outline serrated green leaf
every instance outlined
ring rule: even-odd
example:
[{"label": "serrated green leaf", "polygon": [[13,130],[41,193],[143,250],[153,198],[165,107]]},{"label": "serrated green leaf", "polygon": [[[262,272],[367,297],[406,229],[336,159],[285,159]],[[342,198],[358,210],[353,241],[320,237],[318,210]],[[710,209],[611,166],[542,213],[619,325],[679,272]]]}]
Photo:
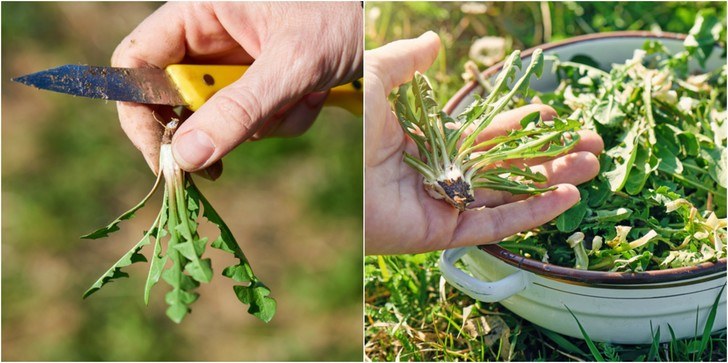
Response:
[{"label": "serrated green leaf", "polygon": [[234,286],[235,293],[239,300],[245,304],[249,305],[248,313],[253,315],[265,322],[269,322],[275,314],[276,308],[276,302],[273,298],[269,297],[270,291],[266,286],[259,282],[257,282],[250,286],[244,286],[238,285]]},{"label": "serrated green leaf", "polygon": [[[167,255],[172,262],[171,266],[162,273],[162,278],[173,288],[165,296],[165,300],[169,306],[167,313],[170,319],[179,323],[190,310],[189,305],[195,301],[198,295],[192,291],[200,284],[191,277],[185,274],[184,270],[189,261],[180,251],[177,246],[190,241],[182,233],[183,229],[190,233],[188,228],[180,229],[179,226],[187,220],[187,208],[174,208],[170,201],[174,200],[178,207],[182,204],[187,196],[178,194],[173,197],[170,191],[169,225],[170,235],[167,251]],[[190,247],[194,256],[194,247],[190,242]]]},{"label": "serrated green leaf", "polygon": [[206,198],[205,198],[191,181],[187,192],[191,194],[201,203],[203,210],[203,214],[209,221],[218,226],[221,235],[210,245],[214,248],[217,248],[232,254],[239,260],[239,264],[226,268],[222,274],[237,281],[240,280],[244,281],[249,280],[253,282],[250,286],[245,286],[237,285],[233,287],[235,293],[239,300],[246,304],[250,304],[248,312],[266,322],[270,321],[275,313],[276,305],[275,300],[269,296],[270,291],[254,274],[252,269],[245,255],[225,223],[217,213]]},{"label": "serrated green leaf", "polygon": [[222,237],[223,236],[219,236],[216,240],[211,243],[211,247],[222,250],[233,255],[236,254],[236,250],[232,248],[230,244],[225,241]]},{"label": "serrated green leaf", "polygon": [[166,315],[174,322],[178,324],[181,323],[184,318],[190,311],[189,307],[183,304],[176,303],[169,306],[166,311]]},{"label": "serrated green leaf", "polygon": [[708,171],[712,179],[720,186],[724,188],[728,187],[728,149],[721,147],[717,147],[706,154],[711,155],[708,159]]},{"label": "serrated green leaf", "polygon": [[607,99],[599,102],[593,111],[594,119],[600,124],[613,127],[620,124],[624,119],[626,115],[620,108],[619,102],[615,100],[613,95],[609,95]]},{"label": "serrated green leaf", "polygon": [[249,282],[253,281],[254,277],[253,272],[249,269],[249,265],[245,264],[238,264],[240,265],[235,265],[227,267],[223,270],[222,275],[230,278],[237,282]]},{"label": "serrated green leaf", "polygon": [[683,132],[677,135],[680,142],[683,148],[685,155],[690,156],[698,156],[700,152],[700,146],[695,134],[688,132]]},{"label": "serrated green leaf", "polygon": [[599,210],[595,211],[595,215],[586,219],[591,222],[608,223],[615,223],[620,222],[627,219],[632,215],[633,211],[628,208],[621,207],[613,210]]},{"label": "serrated green leaf", "polygon": [[197,259],[203,255],[204,251],[204,246],[207,240],[207,238],[198,239],[190,240],[175,245],[174,248],[180,252],[187,259],[192,261]]},{"label": "serrated green leaf", "polygon": [[543,73],[544,64],[544,60],[542,55],[542,51],[539,49],[537,49],[538,54],[535,51],[532,57],[532,62],[535,62],[534,70],[534,74],[537,78],[541,78],[541,77]]},{"label": "serrated green leaf", "polygon": [[605,153],[613,158],[614,164],[613,169],[602,174],[609,184],[610,188],[613,192],[621,190],[625,185],[630,172],[637,155],[637,149],[635,145],[639,136],[640,123],[635,122],[631,129],[623,136],[620,144],[611,149]]},{"label": "serrated green leaf", "polygon": [[534,123],[538,123],[540,120],[540,111],[536,111],[529,114],[528,114],[521,119],[520,124],[522,128],[526,128],[529,124]]},{"label": "serrated green leaf", "polygon": [[587,203],[585,197],[583,199],[566,211],[557,217],[556,222],[556,226],[559,231],[566,233],[572,232],[576,230],[580,225],[586,214],[588,208]]},{"label": "serrated green leaf", "polygon": [[211,281],[213,275],[213,271],[211,265],[211,259],[198,259],[193,261],[188,262],[185,266],[185,270],[197,281],[207,283]]},{"label": "serrated green leaf", "polygon": [[212,247],[220,249],[233,254],[240,260],[247,261],[247,260],[240,247],[226,224],[203,195],[199,192],[194,184],[191,184],[188,189],[188,193],[193,194],[201,203],[203,207],[203,216],[218,227],[220,231],[220,236],[213,242]]},{"label": "serrated green leaf", "polygon": [[134,263],[147,261],[145,257],[139,253],[144,246],[149,244],[152,230],[145,232],[143,238],[131,249],[126,253],[114,264],[83,294],[83,298],[86,298],[103,287],[106,284],[116,279],[124,277],[128,277],[128,274],[122,271],[121,269]]},{"label": "serrated green leaf", "polygon": [[658,169],[664,172],[671,174],[677,174],[682,173],[683,169],[682,163],[680,161],[672,152],[658,143],[658,144],[654,146],[655,155],[660,161],[658,165]]},{"label": "serrated green leaf", "polygon": [[160,278],[165,265],[167,261],[167,256],[161,256],[161,245],[158,238],[155,243],[154,255],[151,260],[150,267],[147,279],[145,284],[144,301],[146,305],[148,305],[151,291],[152,287],[157,284]]},{"label": "serrated green leaf", "polygon": [[652,148],[648,148],[640,144],[637,148],[637,154],[634,161],[632,170],[627,178],[624,188],[626,192],[632,195],[635,195],[641,192],[650,175],[655,167],[651,165],[652,155]]},{"label": "serrated green leaf", "polygon": [[713,30],[721,25],[713,9],[702,9],[697,16],[693,26],[690,30],[684,42],[684,46],[688,53],[696,58],[703,68],[707,59],[711,55],[720,33]]},{"label": "serrated green leaf", "polygon": [[155,183],[149,193],[142,200],[142,201],[132,208],[124,213],[116,219],[106,226],[98,229],[88,234],[81,236],[81,238],[86,239],[94,239],[105,238],[110,234],[120,229],[118,226],[122,221],[130,219],[134,217],[135,212],[142,208],[154,193],[158,187],[160,183],[162,173],[159,173],[155,182]]},{"label": "serrated green leaf", "polygon": [[[597,180],[580,185],[578,189],[589,191],[588,209],[579,230],[606,243],[590,252],[590,268],[599,270],[641,271],[693,265],[704,261],[702,251],[709,252],[713,261],[727,255],[725,244],[719,243],[719,253],[703,229],[713,230],[719,240],[725,240],[726,190],[728,155],[722,155],[725,141],[726,66],[720,66],[713,69],[701,69],[695,65],[718,48],[713,46],[718,33],[724,34],[725,28],[705,19],[712,10],[706,10],[691,31],[688,42],[693,42],[692,49],[672,54],[658,41],[645,43],[646,54],[637,52],[633,58],[604,72],[591,65],[581,65],[576,58],[571,62],[554,61],[554,70],[559,82],[554,92],[538,96],[560,112],[583,123],[585,129],[598,133],[604,141],[605,152],[599,156],[600,170]],[[564,224],[569,218],[563,217],[539,228],[540,234],[524,233],[508,242],[517,245],[525,241],[548,252],[551,262],[568,266],[574,261],[575,253],[562,245]],[[640,238],[629,243],[613,244],[615,231],[622,234],[627,226],[633,228],[628,240],[644,235],[644,230],[653,231],[650,239]],[[632,243],[640,244],[639,251],[632,250]]]},{"label": "serrated green leaf", "polygon": [[191,291],[199,285],[188,276],[184,274],[179,265],[178,261],[175,261],[175,257],[182,257],[176,252],[172,252],[170,255],[174,263],[171,267],[162,273],[162,278],[174,288],[165,295],[165,300],[168,305],[167,314],[170,319],[179,324],[190,310],[189,305],[195,302],[199,295]]},{"label": "serrated green leaf", "polygon": [[145,304],[148,305],[152,287],[158,282],[167,261],[167,256],[162,256],[161,239],[167,235],[166,228],[168,209],[167,191],[165,190],[162,207],[160,214],[160,219],[157,225],[155,237],[155,243],[149,270],[145,284],[144,299]]}]

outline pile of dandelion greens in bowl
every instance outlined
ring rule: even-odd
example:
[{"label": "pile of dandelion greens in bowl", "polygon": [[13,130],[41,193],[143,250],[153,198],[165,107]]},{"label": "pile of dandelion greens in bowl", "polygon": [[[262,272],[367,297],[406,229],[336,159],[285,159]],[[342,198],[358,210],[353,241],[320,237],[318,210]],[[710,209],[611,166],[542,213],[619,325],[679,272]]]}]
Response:
[{"label": "pile of dandelion greens in bowl", "polygon": [[715,47],[723,26],[714,18],[699,18],[684,42],[684,49],[673,54],[658,40],[649,40],[623,64],[615,64],[607,71],[595,67],[588,57],[580,56],[581,62],[563,61],[553,57],[554,70],[560,82],[553,92],[538,95],[541,101],[555,108],[559,114],[580,122],[583,129],[593,130],[601,135],[605,143],[605,151],[600,157],[600,172],[594,180],[579,186],[581,201],[552,222],[538,229],[514,235],[499,245],[512,251],[556,265],[590,270],[635,272],[691,266],[726,258],[726,187],[728,155],[726,148],[726,65],[707,71],[689,72],[689,62],[697,62],[702,70],[710,53],[724,51]]}]

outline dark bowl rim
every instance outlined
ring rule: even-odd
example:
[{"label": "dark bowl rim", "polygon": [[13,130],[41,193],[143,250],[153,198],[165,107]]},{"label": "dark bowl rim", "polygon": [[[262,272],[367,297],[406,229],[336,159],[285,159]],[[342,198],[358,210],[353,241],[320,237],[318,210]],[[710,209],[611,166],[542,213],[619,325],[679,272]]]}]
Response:
[{"label": "dark bowl rim", "polygon": [[613,284],[636,284],[672,282],[696,278],[721,272],[725,275],[727,263],[727,259],[723,258],[715,262],[707,262],[692,266],[661,270],[653,270],[642,272],[612,272],[584,270],[550,264],[528,258],[512,252],[496,244],[478,246],[479,249],[512,266],[549,278],[588,283]]},{"label": "dark bowl rim", "polygon": [[[621,284],[656,283],[685,280],[726,271],[727,263],[727,258],[723,258],[715,262],[707,262],[694,266],[660,270],[654,270],[636,273],[630,272],[614,272],[592,271],[559,266],[531,259],[511,252],[496,244],[478,245],[479,249],[512,266],[546,277],[550,278],[589,283]],[[686,35],[677,33],[642,31],[621,31],[583,35],[527,49],[520,54],[522,58],[530,56],[536,48],[540,48],[545,51],[577,43],[613,38],[642,38],[684,40]],[[443,109],[449,115],[459,103],[477,87],[476,81],[471,81],[458,90],[454,96],[449,100]],[[504,62],[500,62],[482,72],[484,77],[490,77],[499,71]]]}]

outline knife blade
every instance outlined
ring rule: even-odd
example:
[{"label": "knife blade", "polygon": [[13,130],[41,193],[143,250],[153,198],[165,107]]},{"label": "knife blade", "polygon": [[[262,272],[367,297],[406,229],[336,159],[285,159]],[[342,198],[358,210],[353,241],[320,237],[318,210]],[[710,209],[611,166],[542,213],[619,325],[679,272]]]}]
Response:
[{"label": "knife blade", "polygon": [[[190,65],[174,64],[163,69],[143,68],[125,68],[83,65],[66,65],[18,77],[11,80],[36,88],[79,96],[99,99],[161,105],[184,106],[195,111],[219,90],[243,76],[249,66],[217,65]],[[351,83],[333,88],[326,101],[325,105],[342,107],[357,115],[361,115],[363,107],[362,102],[362,84],[360,79]]]},{"label": "knife blade", "polygon": [[177,89],[169,79],[165,71],[160,69],[142,68],[135,69],[74,65],[66,65],[19,77],[12,80],[37,88],[79,96],[109,100],[153,104],[180,106],[186,105],[185,101],[181,98]]}]

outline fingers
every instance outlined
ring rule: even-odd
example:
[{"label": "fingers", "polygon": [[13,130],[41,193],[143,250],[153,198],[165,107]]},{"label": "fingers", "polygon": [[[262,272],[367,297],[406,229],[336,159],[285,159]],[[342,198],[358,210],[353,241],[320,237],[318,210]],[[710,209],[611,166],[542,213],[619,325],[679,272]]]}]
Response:
[{"label": "fingers", "polygon": [[[112,65],[118,67],[144,67],[163,68],[170,64],[181,62],[186,57],[203,60],[226,58],[244,61],[252,62],[252,57],[247,53],[257,51],[256,47],[245,50],[230,36],[219,20],[212,3],[176,3],[172,2],[162,6],[136,27],[116,48],[112,57]],[[238,6],[233,13],[227,16],[245,17],[247,8]]]},{"label": "fingers", "polygon": [[[535,185],[541,188],[548,187],[560,184],[567,184],[578,185],[586,182],[594,178],[599,172],[599,162],[596,156],[592,153],[588,151],[579,151],[562,156],[531,167],[532,171],[540,173],[547,177],[547,182]],[[481,189],[476,190],[476,201],[472,206],[477,208],[483,206],[492,207],[521,200],[528,198],[528,195],[520,194],[513,194],[506,192]]]},{"label": "fingers", "polygon": [[423,72],[429,68],[437,57],[440,45],[440,41],[438,35],[432,31],[428,31],[417,38],[396,41],[375,49],[368,51],[366,55],[367,63],[367,72],[377,76],[381,81],[385,92],[389,92],[394,88],[412,79],[415,71]]},{"label": "fingers", "polygon": [[[233,59],[240,61],[251,58],[232,39],[219,35],[226,34],[205,4],[178,4],[170,3],[162,6],[146,19],[119,44],[112,57],[111,65],[116,67],[137,68],[151,67],[156,68],[163,68],[167,65],[180,62],[188,55],[203,57],[214,54],[218,59]],[[157,172],[158,153],[162,127],[152,117],[152,109],[167,120],[173,115],[168,107],[152,107],[133,103],[119,102],[117,108],[122,128],[135,146],[141,151],[147,163],[153,171]],[[191,12],[195,14],[194,22],[189,22],[187,15]],[[213,37],[215,41],[208,40]]]},{"label": "fingers", "polygon": [[[183,59],[185,51],[183,34],[179,33],[181,18],[170,11],[170,6],[164,5],[143,22],[128,36],[119,45],[112,56],[111,65],[115,67],[136,68],[142,68],[147,67],[160,68]],[[117,102],[117,108],[122,128],[132,142],[142,153],[148,165],[156,174],[158,170],[159,147],[162,128],[153,118],[152,111],[161,109],[144,105],[125,102]],[[160,22],[160,18],[167,18],[166,22]]]},{"label": "fingers", "polygon": [[322,108],[325,100],[328,95],[328,91],[314,93],[304,96],[302,100],[296,103],[293,108],[284,114],[278,126],[268,135],[274,137],[292,137],[301,135],[311,127],[316,119]]},{"label": "fingers", "polygon": [[[305,74],[319,71],[312,67],[305,69],[300,67],[291,67],[289,58],[277,51],[262,54],[248,70],[244,77],[218,92],[187,120],[179,129],[173,139],[173,151],[175,159],[184,170],[193,171],[201,169],[220,159],[243,141],[255,135],[276,112],[310,87],[313,79]],[[319,98],[312,103],[303,102],[298,109],[307,116],[314,115],[320,110],[323,100]],[[304,129],[311,125],[301,125]]]},{"label": "fingers", "polygon": [[552,220],[579,201],[579,193],[577,188],[569,184],[560,184],[557,189],[552,191],[517,202],[505,204],[495,208],[487,208],[476,210],[469,210],[462,213],[459,217],[458,225],[452,239],[444,248],[450,248],[483,244],[496,242],[513,234],[539,226]]},{"label": "fingers", "polygon": [[[329,31],[322,35],[320,47],[313,47],[309,44],[312,40],[308,33],[291,33],[291,29],[285,32],[269,35],[261,52],[242,78],[216,93],[180,127],[173,139],[172,148],[175,159],[184,170],[193,171],[204,168],[221,158],[242,142],[254,136],[272,132],[282,135],[291,135],[303,132],[320,109],[324,95],[308,96],[297,107],[302,124],[283,122],[279,130],[265,130],[259,133],[266,126],[276,126],[276,121],[271,118],[283,107],[309,93],[325,90],[354,76],[359,66],[355,63],[358,58],[349,54],[351,49],[355,53],[361,39],[356,37],[349,37],[324,26]],[[292,50],[298,50],[292,57]],[[349,5],[345,5],[349,14]]]},{"label": "fingers", "polygon": [[366,85],[364,90],[366,103],[365,122],[365,138],[367,145],[365,149],[365,161],[367,166],[375,166],[393,157],[401,158],[401,148],[405,139],[404,134],[396,120],[387,99],[388,95],[393,88],[410,80],[416,71],[424,72],[435,61],[440,45],[439,37],[435,33],[430,31],[417,38],[396,41],[366,52],[366,68],[365,73]]},{"label": "fingers", "polygon": [[536,184],[540,187],[543,187],[566,183],[578,185],[588,181],[594,178],[598,174],[600,165],[598,159],[593,153],[586,151],[581,151],[569,154],[546,162],[531,168],[534,172],[539,172],[545,175],[549,180],[543,184]]},{"label": "fingers", "polygon": [[287,105],[262,126],[260,130],[250,140],[258,140],[267,137],[293,137],[301,135],[309,129],[313,124],[321,110],[328,95],[329,91],[311,93],[305,96],[300,100],[294,103]]}]

